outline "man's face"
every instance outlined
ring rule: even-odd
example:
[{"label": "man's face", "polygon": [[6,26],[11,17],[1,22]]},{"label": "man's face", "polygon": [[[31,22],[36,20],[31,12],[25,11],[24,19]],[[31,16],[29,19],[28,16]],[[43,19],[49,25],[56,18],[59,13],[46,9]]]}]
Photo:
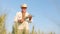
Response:
[{"label": "man's face", "polygon": [[26,9],[28,8],[25,7],[20,8],[22,9],[22,12],[26,12]]}]

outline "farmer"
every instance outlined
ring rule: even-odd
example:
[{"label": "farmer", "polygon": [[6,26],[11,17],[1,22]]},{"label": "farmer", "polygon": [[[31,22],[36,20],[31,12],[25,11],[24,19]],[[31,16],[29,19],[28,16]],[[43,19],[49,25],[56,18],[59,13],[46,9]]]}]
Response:
[{"label": "farmer", "polygon": [[27,5],[26,4],[22,4],[21,7],[21,12],[17,12],[16,17],[15,15],[14,22],[17,23],[18,23],[17,30],[17,34],[23,34],[24,29],[25,30],[25,34],[29,34],[29,22],[31,22],[32,17],[27,11],[26,13],[27,7]]}]

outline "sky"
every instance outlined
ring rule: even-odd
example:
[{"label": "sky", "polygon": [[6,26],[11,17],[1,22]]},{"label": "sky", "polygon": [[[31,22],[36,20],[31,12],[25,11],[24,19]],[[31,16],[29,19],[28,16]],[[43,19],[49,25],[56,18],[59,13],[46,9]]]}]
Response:
[{"label": "sky", "polygon": [[32,23],[29,24],[30,30],[31,32],[33,25],[35,27],[35,31],[36,30],[40,29],[40,31],[45,32],[56,32],[56,34],[59,34],[60,32],[60,0],[0,0],[0,14],[6,13],[7,15],[6,20],[6,24],[5,22],[6,26],[5,24],[7,32],[12,32],[12,27],[14,23],[14,18],[17,12],[21,11],[21,7],[20,9],[21,4],[26,3],[28,6],[27,12],[28,12],[33,15],[33,19]]}]

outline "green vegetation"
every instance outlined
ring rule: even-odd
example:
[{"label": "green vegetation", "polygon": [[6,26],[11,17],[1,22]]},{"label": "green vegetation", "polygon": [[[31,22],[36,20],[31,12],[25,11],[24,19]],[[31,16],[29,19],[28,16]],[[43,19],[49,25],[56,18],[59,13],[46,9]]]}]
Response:
[{"label": "green vegetation", "polygon": [[0,34],[6,34],[5,24],[5,20],[6,14],[2,15],[0,15]]}]

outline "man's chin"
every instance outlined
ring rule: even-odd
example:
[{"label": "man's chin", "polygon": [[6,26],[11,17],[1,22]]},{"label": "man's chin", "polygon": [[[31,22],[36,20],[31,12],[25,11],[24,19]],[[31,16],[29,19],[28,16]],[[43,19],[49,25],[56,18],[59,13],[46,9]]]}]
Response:
[{"label": "man's chin", "polygon": [[25,13],[27,12],[22,12]]}]

